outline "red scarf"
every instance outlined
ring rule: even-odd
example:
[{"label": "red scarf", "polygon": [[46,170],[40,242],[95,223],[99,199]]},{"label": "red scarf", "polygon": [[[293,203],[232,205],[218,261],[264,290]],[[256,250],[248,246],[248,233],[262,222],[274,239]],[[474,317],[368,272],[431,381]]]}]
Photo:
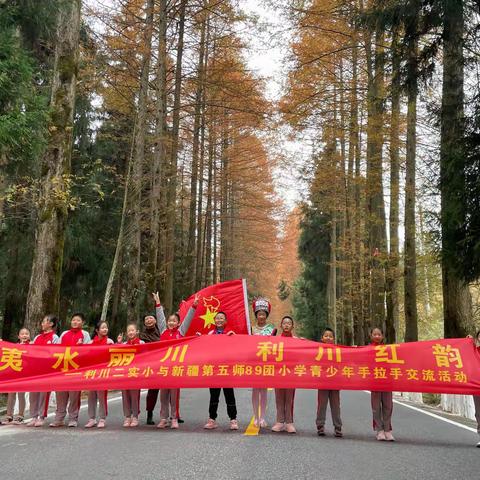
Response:
[{"label": "red scarf", "polygon": [[179,327],[174,327],[176,328],[168,329],[168,328],[161,334],[160,339],[161,340],[165,340],[178,339],[182,338],[182,336],[179,330]]},{"label": "red scarf", "polygon": [[126,344],[131,345],[138,345],[142,342],[141,341],[139,337],[135,337],[134,339],[128,339],[126,343]]},{"label": "red scarf", "polygon": [[99,345],[106,345],[108,341],[108,337],[106,336],[105,336],[101,338],[97,335],[92,339],[92,344]]},{"label": "red scarf", "polygon": [[36,338],[33,343],[36,345],[48,345],[53,343],[53,338],[55,334],[53,330],[49,332],[43,332],[39,334]]},{"label": "red scarf", "polygon": [[61,344],[64,345],[68,345],[73,346],[78,345],[83,343],[84,336],[83,331],[81,328],[72,328],[66,332],[65,333],[62,337]]}]

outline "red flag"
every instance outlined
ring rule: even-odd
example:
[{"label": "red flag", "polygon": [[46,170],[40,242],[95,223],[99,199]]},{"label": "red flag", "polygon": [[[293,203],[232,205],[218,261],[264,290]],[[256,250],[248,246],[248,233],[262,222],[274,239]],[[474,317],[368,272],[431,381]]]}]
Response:
[{"label": "red flag", "polygon": [[[207,334],[215,327],[214,318],[217,313],[221,311],[225,313],[227,318],[227,324],[226,329],[231,330],[238,334],[250,334],[250,322],[248,310],[247,290],[245,278],[219,283],[205,288],[196,293],[201,297],[195,315],[186,336],[192,336],[198,333]],[[195,295],[193,295],[180,305],[179,313],[182,321],[193,302]]]}]

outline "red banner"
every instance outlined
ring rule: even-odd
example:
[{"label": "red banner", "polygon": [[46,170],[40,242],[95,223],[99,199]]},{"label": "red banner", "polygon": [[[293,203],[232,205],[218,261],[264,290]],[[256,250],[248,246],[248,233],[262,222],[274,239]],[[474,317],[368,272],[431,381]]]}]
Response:
[{"label": "red banner", "polygon": [[0,391],[23,391],[129,389],[146,388],[265,387],[426,392],[439,393],[480,394],[480,353],[471,339],[452,339],[354,348],[323,344],[295,338],[236,335],[209,335],[138,345],[111,345],[101,346],[83,345],[72,347],[23,345],[0,342]]},{"label": "red banner", "polygon": [[[227,318],[226,330],[231,330],[238,334],[250,334],[250,324],[248,311],[247,290],[245,280],[239,279],[219,283],[205,288],[196,293],[200,296],[200,301],[193,319],[187,334],[192,336],[198,333],[205,334],[209,333],[215,326],[214,319],[216,314],[221,311],[225,313]],[[181,303],[179,313],[182,320],[193,303],[195,295],[193,295]]]}]

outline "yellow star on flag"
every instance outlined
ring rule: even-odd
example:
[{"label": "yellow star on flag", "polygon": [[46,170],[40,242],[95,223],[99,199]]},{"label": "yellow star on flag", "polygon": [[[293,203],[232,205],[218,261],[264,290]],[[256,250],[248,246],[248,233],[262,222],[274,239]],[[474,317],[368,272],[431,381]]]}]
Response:
[{"label": "yellow star on flag", "polygon": [[216,314],[216,310],[211,311],[209,306],[208,305],[205,314],[200,316],[200,318],[204,320],[204,328],[209,328],[210,326],[215,324],[214,319]]}]

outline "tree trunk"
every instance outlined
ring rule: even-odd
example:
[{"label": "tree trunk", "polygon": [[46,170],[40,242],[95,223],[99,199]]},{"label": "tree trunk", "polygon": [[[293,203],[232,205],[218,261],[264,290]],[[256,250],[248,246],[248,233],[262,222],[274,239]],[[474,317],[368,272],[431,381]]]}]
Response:
[{"label": "tree trunk", "polygon": [[384,264],[386,257],[386,236],[385,213],[382,182],[383,174],[382,156],[383,140],[384,94],[384,34],[380,26],[377,26],[375,34],[375,43],[374,58],[372,58],[371,39],[367,37],[367,57],[369,76],[367,98],[368,117],[367,124],[367,182],[366,189],[368,250],[371,288],[370,297],[370,318],[372,325],[383,326],[385,319],[385,275]]},{"label": "tree trunk", "polygon": [[172,125],[172,144],[168,178],[166,220],[165,259],[165,280],[164,303],[167,311],[171,311],[173,303],[173,289],[175,238],[176,204],[177,174],[179,139],[179,134],[182,79],[182,70],[184,39],[185,15],[187,0],[181,0],[179,15],[179,23],[175,77],[174,99]]},{"label": "tree trunk", "polygon": [[34,246],[34,255],[27,301],[25,325],[32,330],[44,314],[51,312],[57,314],[59,306],[59,295],[62,270],[64,242],[71,184],[69,176],[71,171],[71,155],[73,135],[73,123],[78,62],[81,0],[73,0],[59,10],[51,95],[48,145],[42,161],[42,173],[41,178],[42,190],[40,194],[38,216]]},{"label": "tree trunk", "polygon": [[167,153],[166,143],[167,139],[166,109],[167,97],[167,15],[167,0],[160,0],[158,16],[158,28],[159,34],[157,54],[156,85],[156,100],[155,111],[156,115],[155,132],[155,139],[152,170],[152,186],[150,200],[150,209],[151,213],[150,224],[150,236],[149,255],[147,271],[148,275],[148,291],[157,291],[160,286],[160,278],[158,266],[161,248],[160,235],[162,200],[162,182],[164,178]]},{"label": "tree trunk", "polygon": [[144,230],[142,218],[142,209],[145,154],[145,140],[147,125],[147,115],[149,80],[153,24],[154,0],[148,0],[146,6],[146,12],[142,61],[138,98],[138,110],[134,141],[131,196],[129,200],[130,210],[133,215],[131,233],[129,238],[128,253],[129,277],[130,281],[128,305],[128,321],[135,321],[140,314],[139,309],[142,300],[141,293],[145,291],[145,285],[142,286],[141,275],[142,263],[141,259],[142,247],[142,234]]},{"label": "tree trunk", "polygon": [[[203,93],[204,89],[204,72],[206,25],[205,11],[202,11],[200,39],[195,98],[192,156],[192,167],[190,189],[189,224],[187,254],[187,290],[193,290],[197,276],[196,271],[197,262],[195,261],[196,245],[196,240],[200,235],[200,231],[197,232],[197,196],[198,170],[198,166],[200,143],[201,118],[204,105],[202,106],[204,97]],[[203,175],[202,170],[199,175]]]},{"label": "tree trunk", "polygon": [[458,241],[465,216],[464,193],[465,188],[463,143],[464,135],[464,68],[463,41],[464,31],[463,0],[443,0],[444,7],[443,34],[444,41],[443,56],[444,60],[441,117],[440,172],[442,244],[442,278],[444,313],[444,338],[464,337],[473,331],[470,290],[468,286],[457,273],[456,262],[456,253],[459,246]]},{"label": "tree trunk", "polygon": [[392,39],[392,69],[391,102],[390,141],[390,203],[389,226],[390,246],[387,273],[386,290],[387,290],[386,299],[387,310],[386,323],[386,339],[388,343],[395,343],[399,319],[398,289],[399,265],[399,181],[400,164],[399,160],[400,140],[400,91],[401,87],[400,70],[400,57],[398,39],[398,28],[393,30]]},{"label": "tree trunk", "polygon": [[416,283],[416,233],[415,210],[416,190],[415,186],[416,172],[416,147],[417,95],[418,91],[417,82],[417,22],[415,16],[415,20],[411,20],[406,28],[407,42],[407,95],[408,99],[407,122],[406,161],[405,206],[405,226],[404,293],[405,327],[405,342],[418,341],[418,331]]}]

